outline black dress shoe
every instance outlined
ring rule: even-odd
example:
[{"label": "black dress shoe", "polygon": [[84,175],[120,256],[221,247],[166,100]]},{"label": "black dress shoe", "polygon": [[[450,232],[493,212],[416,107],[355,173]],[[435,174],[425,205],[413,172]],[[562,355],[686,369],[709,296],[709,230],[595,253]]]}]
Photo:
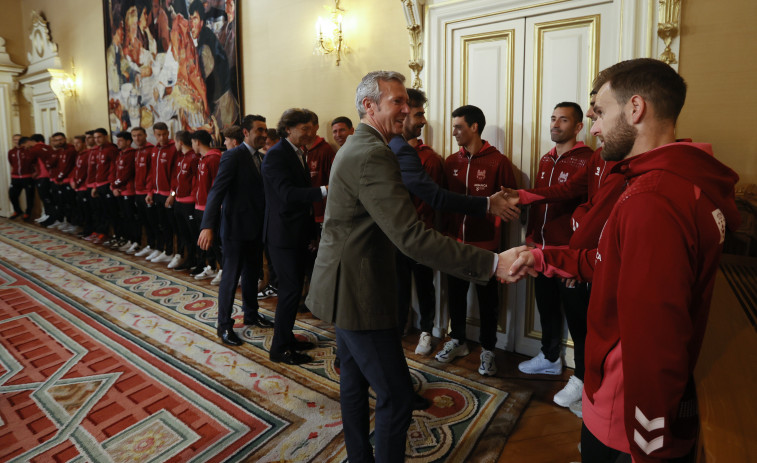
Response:
[{"label": "black dress shoe", "polygon": [[414,410],[425,410],[431,407],[432,403],[427,399],[417,393],[413,393],[412,408]]},{"label": "black dress shoe", "polygon": [[256,326],[260,328],[265,328],[265,329],[274,327],[274,323],[271,322],[259,315],[252,318],[245,317],[243,321],[244,325],[251,325]]},{"label": "black dress shoe", "polygon": [[294,341],[290,343],[290,347],[292,350],[301,351],[314,349],[317,345],[311,342],[305,341],[294,340]]},{"label": "black dress shoe", "polygon": [[240,346],[244,343],[233,330],[234,329],[228,328],[230,329],[225,329],[218,332],[218,334],[224,344],[235,346]]},{"label": "black dress shoe", "polygon": [[181,264],[173,269],[179,271],[190,270],[196,267],[195,263],[188,260],[185,263]]},{"label": "black dress shoe", "polygon": [[291,365],[298,365],[306,363],[312,362],[313,359],[309,355],[297,352],[293,350],[289,349],[281,353],[270,352],[269,357],[271,361],[279,363],[283,363]]}]

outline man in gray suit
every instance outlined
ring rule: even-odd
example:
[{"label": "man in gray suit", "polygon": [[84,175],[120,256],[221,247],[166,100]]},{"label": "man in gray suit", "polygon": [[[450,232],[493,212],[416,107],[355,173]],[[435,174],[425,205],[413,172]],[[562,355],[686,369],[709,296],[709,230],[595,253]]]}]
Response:
[{"label": "man in gray suit", "polygon": [[403,185],[397,158],[387,145],[388,140],[402,132],[404,119],[409,112],[408,98],[402,74],[377,70],[365,76],[357,88],[356,103],[361,122],[340,150],[332,169],[323,231],[307,303],[314,315],[336,325],[337,347],[341,361],[340,398],[345,441],[350,462],[373,462],[374,454],[369,438],[369,386],[376,392],[375,447],[375,462],[404,462],[407,430],[411,419],[413,394],[411,381],[397,327],[395,256],[397,250],[423,264],[480,284],[486,283],[496,271],[501,278],[507,270],[498,266],[499,257],[492,252],[459,243],[425,227],[418,219],[407,190]]}]

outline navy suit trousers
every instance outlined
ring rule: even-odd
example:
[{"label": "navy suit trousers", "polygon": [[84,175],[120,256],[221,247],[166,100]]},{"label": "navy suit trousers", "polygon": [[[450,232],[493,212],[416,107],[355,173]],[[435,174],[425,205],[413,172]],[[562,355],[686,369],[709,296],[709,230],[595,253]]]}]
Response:
[{"label": "navy suit trousers", "polygon": [[374,456],[369,437],[369,385],[376,395],[374,436],[375,448],[375,461],[381,463],[405,462],[406,438],[412,415],[413,388],[400,337],[397,329],[356,331],[340,329],[336,327],[336,338],[341,366],[340,377],[340,400],[345,441],[349,461],[353,463],[374,462]]},{"label": "navy suit trousers", "polygon": [[234,321],[231,317],[233,313],[233,305],[238,283],[241,275],[243,305],[242,309],[245,317],[251,318],[258,315],[257,288],[257,282],[262,256],[262,244],[259,240],[247,241],[228,240],[223,239],[223,269],[218,298],[218,320],[217,327],[219,331],[233,328]]}]

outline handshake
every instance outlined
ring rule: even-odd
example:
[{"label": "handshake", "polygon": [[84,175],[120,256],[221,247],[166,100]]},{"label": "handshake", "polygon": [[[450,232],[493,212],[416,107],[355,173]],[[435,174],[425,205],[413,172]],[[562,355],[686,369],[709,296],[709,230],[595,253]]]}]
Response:
[{"label": "handshake", "polygon": [[501,191],[495,193],[489,197],[489,213],[499,217],[506,222],[516,219],[520,216],[520,209],[518,205],[520,201],[519,195],[517,191],[509,188],[501,187]]},{"label": "handshake", "polygon": [[499,254],[499,258],[496,270],[496,278],[501,283],[514,283],[529,275],[534,277],[538,275],[535,269],[535,260],[530,247],[524,245],[512,248]]}]

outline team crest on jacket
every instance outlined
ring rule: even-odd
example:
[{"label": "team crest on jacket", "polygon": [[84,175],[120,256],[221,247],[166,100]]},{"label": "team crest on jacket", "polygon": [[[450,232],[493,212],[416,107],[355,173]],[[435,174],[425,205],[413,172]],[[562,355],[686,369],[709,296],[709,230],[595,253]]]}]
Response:
[{"label": "team crest on jacket", "polygon": [[477,170],[476,178],[480,181],[485,180],[486,176],[486,171],[484,170]]},{"label": "team crest on jacket", "polygon": [[459,169],[453,169],[453,176],[458,176]]},{"label": "team crest on jacket", "polygon": [[720,209],[715,209],[717,210],[712,211],[712,214],[720,233],[720,239],[719,244],[723,244],[725,237],[726,225],[726,221],[724,215]]},{"label": "team crest on jacket", "polygon": [[567,181],[568,177],[568,172],[561,172],[558,178],[558,182],[560,183],[564,183]]}]

